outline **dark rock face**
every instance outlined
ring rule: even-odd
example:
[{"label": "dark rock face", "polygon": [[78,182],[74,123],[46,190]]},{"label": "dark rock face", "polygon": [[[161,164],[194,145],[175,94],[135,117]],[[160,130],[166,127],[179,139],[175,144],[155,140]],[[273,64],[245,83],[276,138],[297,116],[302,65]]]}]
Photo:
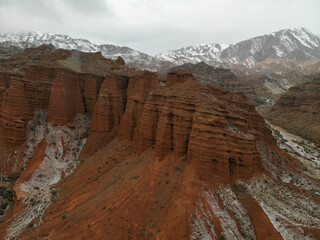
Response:
[{"label": "dark rock face", "polygon": [[12,74],[5,72],[0,72],[0,116],[1,118],[1,113],[2,103],[3,95],[5,92],[10,86],[11,78],[14,77],[20,77],[17,75]]},{"label": "dark rock face", "polygon": [[203,84],[213,84],[221,87],[230,91],[238,93],[240,92],[245,94],[252,102],[256,103],[260,101],[258,94],[260,86],[259,87],[251,82],[238,78],[230,69],[218,68],[213,67],[203,62],[196,64],[192,64],[188,63],[174,68],[172,69],[179,69],[192,72],[194,76],[195,80],[196,80]]},{"label": "dark rock face", "polygon": [[125,62],[123,58],[119,56],[116,60],[115,63],[119,65],[125,65]]},{"label": "dark rock face", "polygon": [[314,142],[320,145],[320,76],[315,76],[313,80],[309,82],[290,88],[286,93],[282,95],[267,115],[273,123],[286,129],[290,132],[294,133]]}]

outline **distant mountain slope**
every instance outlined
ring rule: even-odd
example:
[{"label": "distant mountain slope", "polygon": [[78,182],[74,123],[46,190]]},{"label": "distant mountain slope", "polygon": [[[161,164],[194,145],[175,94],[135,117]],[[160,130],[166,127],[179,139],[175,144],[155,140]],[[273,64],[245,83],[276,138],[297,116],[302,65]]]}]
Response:
[{"label": "distant mountain slope", "polygon": [[286,93],[282,95],[276,103],[266,115],[269,120],[276,125],[288,130],[290,132],[303,137],[306,139],[310,140],[320,146],[320,75],[316,75],[312,81],[290,88]]},{"label": "distant mountain slope", "polygon": [[209,44],[203,44],[184,47],[176,50],[172,50],[158,54],[154,57],[127,47],[122,47],[109,44],[104,44],[100,45],[92,43],[85,39],[77,38],[73,38],[67,35],[35,32],[35,31],[23,33],[9,33],[0,35],[0,56],[4,56],[3,49],[9,49],[7,54],[12,54],[17,52],[17,48],[20,49],[39,46],[43,44],[52,44],[55,48],[72,49],[88,52],[95,52],[100,51],[102,55],[108,58],[115,58],[120,55],[130,66],[146,69],[156,70],[189,63],[195,64],[202,61],[211,65],[221,65],[230,68],[234,65],[243,65],[250,68],[261,62],[271,59],[288,59],[300,63],[310,60],[320,61],[320,37],[305,28],[296,28],[292,29],[286,29],[242,41],[233,45],[215,43]]},{"label": "distant mountain slope", "polygon": [[189,63],[195,63],[203,61],[211,65],[213,62],[224,63],[241,64],[250,67],[269,58],[286,58],[297,62],[301,62],[313,59],[320,61],[320,36],[319,36],[304,28],[296,28],[292,29],[286,29],[242,41],[233,45],[219,44],[209,44],[195,45],[165,52],[158,55],[156,57],[162,60],[174,62],[178,64]]},{"label": "distant mountain slope", "polygon": [[74,49],[82,51],[91,52],[98,51],[98,45],[94,44],[87,40],[83,39],[78,39],[72,38],[67,35],[58,34],[42,33],[34,31],[23,33],[9,33],[0,35],[0,42],[7,42],[7,46],[14,46],[22,48],[35,47],[45,44],[52,44],[56,48],[60,48],[69,50]]},{"label": "distant mountain slope", "polygon": [[249,67],[268,58],[285,58],[299,62],[308,61],[306,60],[313,59],[320,60],[320,37],[317,35],[304,28],[295,28],[293,29],[288,29],[282,30],[269,34],[253,38],[243,41],[231,46],[223,51],[222,50],[221,57],[222,61],[229,61],[233,63],[241,63]]},{"label": "distant mountain slope", "polygon": [[217,62],[221,62],[220,57],[222,51],[232,45],[224,44],[212,43],[214,44],[203,44],[184,47],[180,49],[176,50],[167,51],[157,55],[155,56],[160,60],[173,62],[178,65],[181,65],[187,63],[191,63],[195,64],[202,61],[208,63],[208,64]]},{"label": "distant mountain slope", "polygon": [[[114,59],[121,56],[129,66],[151,70],[156,70],[164,67],[167,65],[171,66],[172,64],[167,62],[161,61],[156,58],[141,52],[132,49],[128,47],[122,47],[109,44],[104,44],[100,45],[92,43],[85,39],[77,38],[73,38],[67,35],[57,34],[43,33],[32,31],[31,32],[21,33],[9,33],[0,35],[0,55],[3,58],[11,55],[17,53],[18,49],[21,51],[26,48],[42,46],[44,44],[52,44],[55,48],[60,49],[58,48],[70,50],[73,49],[86,52],[101,52],[104,57]],[[3,51],[8,48],[7,52]]]}]

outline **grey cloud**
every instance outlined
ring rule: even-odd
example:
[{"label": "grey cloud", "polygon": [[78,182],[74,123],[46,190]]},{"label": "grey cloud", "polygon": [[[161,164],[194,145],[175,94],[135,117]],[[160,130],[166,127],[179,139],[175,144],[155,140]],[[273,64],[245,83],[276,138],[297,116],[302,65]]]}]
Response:
[{"label": "grey cloud", "polygon": [[111,15],[113,14],[112,9],[108,5],[107,1],[95,0],[68,0],[64,2],[68,8],[69,7],[74,10],[79,11],[85,14],[106,14]]}]

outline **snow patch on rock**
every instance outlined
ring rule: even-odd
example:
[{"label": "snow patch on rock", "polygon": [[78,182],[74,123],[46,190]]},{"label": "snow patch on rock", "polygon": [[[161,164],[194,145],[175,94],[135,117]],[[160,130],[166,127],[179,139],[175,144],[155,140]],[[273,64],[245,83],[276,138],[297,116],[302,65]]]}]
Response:
[{"label": "snow patch on rock", "polygon": [[44,139],[48,142],[45,152],[45,156],[39,167],[35,170],[30,179],[24,182],[20,186],[20,190],[24,192],[23,199],[18,199],[24,203],[24,208],[20,214],[18,214],[8,227],[7,234],[5,240],[14,238],[20,235],[25,227],[26,227],[33,221],[38,218],[38,225],[41,223],[42,217],[45,211],[50,204],[52,199],[52,186],[60,181],[62,177],[70,175],[77,167],[79,163],[78,157],[86,140],[80,137],[87,131],[89,122],[88,117],[83,115],[78,115],[74,121],[75,128],[71,129],[65,126],[56,126],[46,122],[46,112],[38,112],[35,116],[33,120],[28,123],[28,140],[27,148],[25,152],[25,165],[28,159],[32,156],[38,143]]},{"label": "snow patch on rock", "polygon": [[[202,195],[197,205],[196,212],[191,225],[192,229],[192,239],[198,239],[199,237],[202,239],[216,239],[216,235],[212,215],[218,216],[222,229],[222,235],[227,239],[256,239],[253,226],[247,212],[238,200],[235,194],[228,185],[221,185],[216,189],[207,189]],[[208,208],[204,207],[206,204]],[[237,226],[241,228],[239,230]]]},{"label": "snow patch on rock", "polygon": [[304,192],[289,184],[281,184],[266,176],[262,177],[257,177],[249,181],[246,185],[248,191],[258,202],[268,216],[273,225],[285,239],[305,239],[304,232],[301,226],[307,227],[320,228],[320,204],[316,196]]}]

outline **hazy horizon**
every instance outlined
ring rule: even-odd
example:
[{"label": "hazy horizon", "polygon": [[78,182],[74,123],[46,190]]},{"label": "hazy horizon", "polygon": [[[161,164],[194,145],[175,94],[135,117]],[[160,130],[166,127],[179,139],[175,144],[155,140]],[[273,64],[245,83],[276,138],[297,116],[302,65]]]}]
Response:
[{"label": "hazy horizon", "polygon": [[128,47],[151,55],[191,45],[211,43],[234,44],[241,41],[273,32],[283,29],[304,27],[314,33],[319,35],[320,23],[320,0],[307,0],[303,1],[297,0],[246,0],[242,1],[230,0],[223,1],[219,0],[184,0],[121,0],[117,1],[105,0],[70,0],[66,1],[60,0],[47,1],[43,0],[16,1],[2,0],[0,4],[0,33],[37,31],[43,33],[64,34],[74,38],[82,38],[97,44],[110,44]]}]

